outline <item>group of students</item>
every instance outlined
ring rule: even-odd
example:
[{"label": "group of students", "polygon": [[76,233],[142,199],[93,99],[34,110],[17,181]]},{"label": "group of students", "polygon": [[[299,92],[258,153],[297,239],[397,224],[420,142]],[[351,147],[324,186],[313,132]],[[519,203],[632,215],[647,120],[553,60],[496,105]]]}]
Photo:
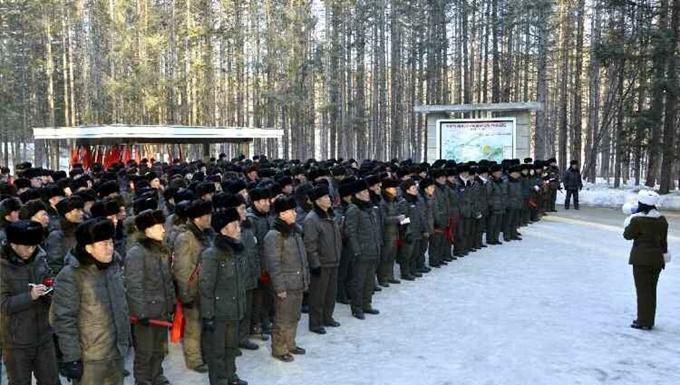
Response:
[{"label": "group of students", "polygon": [[428,163],[341,160],[269,160],[265,157],[227,159],[222,153],[219,158],[188,163],[177,159],[170,164],[145,160],[109,165],[94,164],[89,170],[74,164],[69,172],[40,169],[26,163],[17,166],[13,176],[3,167],[0,194],[0,338],[10,384],[30,384],[32,375],[43,385],[59,384],[59,373],[77,384],[122,384],[126,372],[124,362],[131,343],[134,349],[133,373],[136,384],[163,385],[170,383],[163,373],[163,361],[168,352],[168,330],[179,310],[184,317],[183,348],[186,367],[209,376],[211,385],[246,384],[236,373],[235,358],[244,350],[260,348],[250,338],[271,339],[273,357],[287,363],[306,351],[295,342],[302,311],[309,312],[309,331],[322,335],[341,325],[333,317],[336,302],[350,305],[352,315],[360,320],[380,312],[372,306],[372,294],[404,280],[410,281],[489,245],[521,240],[518,227],[534,222],[554,208],[559,179],[555,160],[535,161],[531,159],[458,163],[445,160]]}]

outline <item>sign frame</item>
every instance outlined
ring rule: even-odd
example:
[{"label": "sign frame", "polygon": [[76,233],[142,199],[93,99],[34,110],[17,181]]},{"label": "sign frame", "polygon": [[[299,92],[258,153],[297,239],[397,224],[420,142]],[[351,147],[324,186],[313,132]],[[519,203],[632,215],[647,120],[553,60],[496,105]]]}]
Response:
[{"label": "sign frame", "polygon": [[437,119],[435,125],[436,149],[436,153],[439,159],[444,159],[442,155],[441,136],[442,138],[442,124],[451,123],[464,123],[487,122],[505,122],[503,123],[512,122],[512,154],[511,158],[515,158],[517,151],[517,122],[515,117],[498,117],[496,118],[482,118],[474,119],[476,118],[466,119]]}]

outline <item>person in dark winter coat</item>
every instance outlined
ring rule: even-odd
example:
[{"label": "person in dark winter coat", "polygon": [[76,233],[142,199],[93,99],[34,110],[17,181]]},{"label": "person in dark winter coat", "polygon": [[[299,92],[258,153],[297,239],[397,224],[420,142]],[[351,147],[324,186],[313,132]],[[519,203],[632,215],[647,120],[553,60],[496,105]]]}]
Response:
[{"label": "person in dark winter coat", "polygon": [[520,166],[512,166],[509,170],[509,175],[507,183],[507,204],[505,226],[503,233],[504,241],[521,240],[518,232],[518,228],[521,222],[522,198],[522,186],[521,181]]},{"label": "person in dark winter coat", "polygon": [[237,376],[235,360],[239,343],[239,325],[246,313],[246,281],[250,275],[245,247],[240,241],[241,233],[240,223],[242,218],[235,207],[230,207],[212,215],[211,222],[215,235],[214,243],[201,254],[202,265],[199,287],[201,302],[202,336],[208,364],[210,385],[248,385]]},{"label": "person in dark winter coat", "polygon": [[546,212],[557,212],[556,207],[557,191],[561,189],[560,174],[559,169],[557,166],[557,162],[555,158],[552,158],[547,161],[548,165],[546,172],[548,173],[544,177],[547,183],[547,201]]},{"label": "person in dark winter coat", "polygon": [[445,169],[435,169],[431,171],[431,175],[435,182],[435,190],[433,196],[433,205],[432,205],[434,220],[434,233],[431,238],[429,252],[429,263],[431,267],[438,268],[446,264],[445,258],[449,259],[451,250],[450,244],[447,238],[447,231],[449,231],[449,222],[451,215],[451,206],[449,203],[449,188],[446,184],[447,172]]},{"label": "person in dark winter coat", "polygon": [[502,226],[507,203],[507,187],[506,183],[502,178],[503,173],[501,165],[492,165],[490,169],[492,176],[490,183],[491,187],[491,192],[489,196],[489,220],[487,224],[487,244],[492,245],[498,245],[502,244],[499,240],[499,236]]},{"label": "person in dark winter coat", "polygon": [[412,281],[418,277],[422,277],[422,274],[416,271],[414,261],[418,255],[423,232],[422,215],[419,211],[417,202],[418,200],[418,187],[412,179],[407,179],[400,183],[402,194],[399,203],[398,211],[404,215],[408,223],[401,226],[401,244],[399,250],[398,262],[400,266],[401,278],[408,281]]},{"label": "person in dark winter coat", "polygon": [[378,310],[372,307],[372,297],[375,273],[380,260],[381,246],[378,230],[380,223],[376,212],[373,208],[368,190],[368,183],[362,179],[353,184],[352,191],[354,195],[352,203],[347,207],[345,223],[348,246],[352,261],[352,276],[350,296],[353,317],[364,320],[366,314],[379,314]]},{"label": "person in dark winter coat", "polygon": [[273,227],[267,234],[265,238],[265,261],[267,270],[271,278],[272,287],[277,296],[274,326],[272,337],[272,356],[284,362],[290,362],[294,360],[292,354],[305,354],[305,350],[297,345],[295,339],[298,323],[300,319],[303,293],[308,289],[310,280],[309,269],[305,247],[300,232],[296,223],[295,202],[294,198],[281,197],[274,201],[274,210],[277,215]]},{"label": "person in dark winter coat", "polygon": [[172,266],[173,276],[177,286],[178,296],[182,303],[185,319],[185,330],[183,340],[184,357],[186,366],[194,371],[205,373],[207,369],[201,354],[201,336],[200,299],[198,294],[199,258],[202,252],[210,246],[214,232],[211,226],[211,218],[212,206],[211,202],[198,199],[192,202],[186,209],[185,213],[187,218],[186,229],[178,235],[174,242],[173,253],[174,257]]},{"label": "person in dark winter coat", "polygon": [[103,218],[95,218],[82,223],[74,230],[77,243],[66,260],[68,263],[56,277],[50,317],[51,323],[58,338],[63,360],[59,365],[61,376],[74,380],[80,385],[122,385],[124,376],[124,358],[129,347],[130,335],[130,319],[123,281],[119,266],[114,260],[114,249],[113,240],[115,228],[110,220]]},{"label": "person in dark winter coat", "polygon": [[264,238],[270,229],[273,222],[273,218],[270,214],[270,206],[271,190],[268,188],[259,187],[252,189],[249,193],[249,197],[251,205],[247,210],[247,218],[252,227],[252,230],[256,238],[261,271],[258,286],[253,294],[253,311],[256,322],[253,329],[254,334],[260,333],[262,340],[268,340],[268,334],[271,334],[271,317],[273,313],[276,295],[271,288],[271,283],[265,267],[264,258]]},{"label": "person in dark winter coat", "polygon": [[483,248],[487,247],[483,240],[484,235],[487,231],[487,222],[490,214],[489,209],[489,203],[491,192],[491,188],[489,176],[489,170],[487,166],[479,166],[477,170],[476,184],[478,185],[479,190],[478,194],[479,198],[478,204],[479,208],[479,212],[481,216],[478,220],[477,233],[475,234],[477,246]]},{"label": "person in dark winter coat", "polygon": [[73,196],[62,200],[57,205],[57,209],[62,219],[59,230],[52,231],[49,235],[46,242],[46,250],[50,267],[55,274],[59,273],[66,263],[65,258],[75,245],[76,241],[74,232],[77,225],[83,222],[84,216],[83,208],[85,203],[78,196]]},{"label": "person in dark winter coat", "polygon": [[4,359],[10,384],[23,385],[30,385],[33,374],[40,385],[54,385],[59,384],[57,361],[52,329],[49,323],[49,310],[51,299],[51,283],[53,276],[47,262],[46,253],[38,246],[43,237],[43,228],[41,224],[31,221],[17,221],[6,227],[7,239],[0,247],[0,340],[4,349]]},{"label": "person in dark winter coat", "polygon": [[311,273],[311,279],[309,293],[309,303],[310,307],[309,320],[309,330],[318,334],[326,334],[324,326],[333,327],[341,326],[338,322],[333,319],[333,314],[336,300],[338,268],[341,259],[342,239],[340,229],[333,211],[329,188],[323,185],[318,185],[309,194],[310,199],[313,203],[313,209],[304,220],[304,241]]},{"label": "person in dark winter coat", "polygon": [[381,249],[381,258],[377,273],[380,286],[389,287],[389,284],[398,284],[401,282],[394,277],[394,266],[398,251],[398,244],[400,236],[400,232],[401,222],[405,220],[406,216],[399,210],[399,206],[397,200],[397,189],[399,182],[397,179],[388,178],[382,180],[382,199],[380,206],[383,234],[383,241]]},{"label": "person in dark winter coat", "polygon": [[572,160],[570,163],[570,168],[564,173],[563,180],[564,185],[566,192],[566,197],[564,206],[567,211],[570,207],[570,202],[573,195],[574,209],[579,210],[579,192],[583,187],[582,178],[580,170],[578,161]]},{"label": "person in dark winter coat", "polygon": [[347,209],[351,203],[353,194],[352,189],[353,185],[356,181],[356,177],[350,177],[344,179],[338,186],[338,192],[340,199],[340,204],[335,207],[334,211],[342,236],[342,244],[341,255],[338,272],[337,302],[344,304],[349,304],[349,297],[351,277],[351,268],[352,256],[349,249],[346,228],[346,213]]},{"label": "person in dark winter coat", "polygon": [[6,238],[6,229],[11,223],[19,221],[20,217],[20,212],[22,208],[22,202],[17,198],[7,198],[0,202],[0,245]]},{"label": "person in dark winter coat", "polygon": [[415,261],[413,261],[413,268],[417,272],[422,274],[432,271],[426,264],[426,254],[430,246],[430,240],[434,233],[433,195],[435,190],[435,181],[431,178],[426,178],[421,180],[418,186],[419,190],[419,195],[417,201],[417,208],[422,217],[421,222],[421,240],[418,246],[419,250]]},{"label": "person in dark winter coat", "polygon": [[668,223],[664,216],[660,214],[656,207],[660,198],[657,193],[643,190],[638,194],[638,208],[636,213],[628,217],[624,224],[624,239],[633,240],[633,245],[630,253],[629,264],[633,266],[633,273],[637,296],[637,319],[633,321],[631,327],[637,329],[650,330],[654,327],[655,323],[657,285],[660,274],[666,263],[670,258],[667,241],[668,233]]},{"label": "person in dark winter coat", "polygon": [[125,280],[127,299],[131,315],[139,319],[133,327],[135,352],[134,363],[134,376],[137,384],[166,385],[170,382],[163,374],[162,362],[168,353],[168,328],[150,325],[149,320],[171,321],[175,305],[175,291],[170,270],[170,251],[162,243],[165,232],[164,226],[165,218],[161,210],[146,210],[135,216],[135,224],[138,231],[125,259]]}]

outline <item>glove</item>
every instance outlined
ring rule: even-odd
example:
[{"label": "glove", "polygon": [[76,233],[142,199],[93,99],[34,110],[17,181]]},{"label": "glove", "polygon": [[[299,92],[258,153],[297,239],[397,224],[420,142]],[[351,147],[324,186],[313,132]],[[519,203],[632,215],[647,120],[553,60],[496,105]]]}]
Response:
[{"label": "glove", "polygon": [[59,372],[62,376],[67,378],[71,380],[80,380],[83,374],[83,365],[81,361],[74,361],[70,362],[59,362],[58,367]]},{"label": "glove", "polygon": [[203,318],[202,321],[202,327],[203,331],[208,332],[214,332],[216,327],[214,318]]},{"label": "glove", "polygon": [[311,268],[311,274],[315,277],[319,277],[321,274],[321,267]]},{"label": "glove", "polygon": [[182,306],[187,309],[193,309],[195,307],[195,303],[192,301],[193,302],[183,303],[182,302]]}]

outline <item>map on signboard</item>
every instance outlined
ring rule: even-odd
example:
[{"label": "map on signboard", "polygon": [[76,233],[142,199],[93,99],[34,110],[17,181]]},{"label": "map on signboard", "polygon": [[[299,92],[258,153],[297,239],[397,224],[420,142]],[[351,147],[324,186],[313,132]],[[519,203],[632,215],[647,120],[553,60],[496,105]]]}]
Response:
[{"label": "map on signboard", "polygon": [[514,120],[504,120],[452,121],[439,121],[440,141],[439,154],[441,158],[454,160],[458,162],[478,161],[484,159],[500,162],[504,159],[513,158],[513,150]]}]

